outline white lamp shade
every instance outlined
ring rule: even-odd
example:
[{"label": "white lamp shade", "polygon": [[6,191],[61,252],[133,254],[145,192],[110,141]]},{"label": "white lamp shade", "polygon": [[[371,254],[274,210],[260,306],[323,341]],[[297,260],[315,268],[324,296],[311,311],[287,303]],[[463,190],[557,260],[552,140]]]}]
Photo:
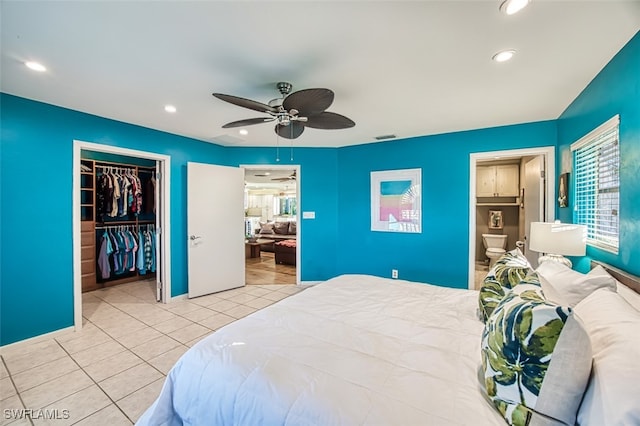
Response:
[{"label": "white lamp shade", "polygon": [[584,256],[586,253],[586,226],[582,225],[563,223],[559,223],[531,222],[530,234],[529,249],[536,252],[572,256]]},{"label": "white lamp shade", "polygon": [[247,216],[258,217],[262,216],[262,208],[258,207],[251,207],[247,209],[247,213],[246,214]]}]

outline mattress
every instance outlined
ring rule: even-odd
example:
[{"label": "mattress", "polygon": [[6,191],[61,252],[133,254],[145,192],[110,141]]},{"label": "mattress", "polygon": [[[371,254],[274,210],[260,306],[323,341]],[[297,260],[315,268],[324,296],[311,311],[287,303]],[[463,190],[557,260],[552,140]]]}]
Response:
[{"label": "mattress", "polygon": [[138,425],[278,425],[356,425],[360,424],[417,425],[504,425],[504,420],[481,394],[477,373],[480,362],[480,346],[483,323],[476,318],[478,292],[362,275],[343,275],[317,285],[226,326],[196,344],[180,358],[168,375],[160,395],[139,420]]}]

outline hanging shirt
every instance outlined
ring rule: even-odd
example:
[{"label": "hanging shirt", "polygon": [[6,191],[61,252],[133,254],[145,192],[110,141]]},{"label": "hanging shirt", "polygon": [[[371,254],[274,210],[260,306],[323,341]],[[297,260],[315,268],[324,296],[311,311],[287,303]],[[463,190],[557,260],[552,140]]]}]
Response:
[{"label": "hanging shirt", "polygon": [[108,279],[111,274],[111,269],[109,261],[109,257],[113,251],[113,249],[107,233],[105,230],[101,239],[100,249],[98,259],[98,265],[103,279]]},{"label": "hanging shirt", "polygon": [[151,272],[155,272],[156,270],[156,232],[151,230],[150,235],[151,233],[152,251],[152,261]]},{"label": "hanging shirt", "polygon": [[145,265],[147,270],[153,272],[152,269],[152,262],[153,262],[152,258],[153,246],[151,236],[151,232],[146,230],[145,235]]},{"label": "hanging shirt", "polygon": [[115,175],[111,175],[112,177],[113,185],[112,208],[110,215],[112,217],[114,217],[118,215],[118,202],[121,196],[120,190],[120,186],[118,177]]},{"label": "hanging shirt", "polygon": [[138,250],[138,245],[136,241],[136,237],[131,231],[127,231],[129,235],[130,240],[132,244],[131,254],[131,260],[129,268],[129,271],[131,271],[135,272],[136,266],[136,254]]},{"label": "hanging shirt", "polygon": [[120,269],[120,250],[118,240],[114,232],[110,230],[109,235],[112,243],[113,251],[111,258],[113,262],[113,266],[112,270],[114,273]]},{"label": "hanging shirt", "polygon": [[125,258],[126,248],[124,239],[120,231],[115,233],[118,246],[118,253],[117,251],[118,258],[118,262],[119,266],[115,273],[120,274],[124,273],[125,269]]},{"label": "hanging shirt", "polygon": [[138,236],[138,252],[137,267],[140,275],[145,275],[146,273],[145,251],[146,245],[145,246],[143,231],[139,229]]}]

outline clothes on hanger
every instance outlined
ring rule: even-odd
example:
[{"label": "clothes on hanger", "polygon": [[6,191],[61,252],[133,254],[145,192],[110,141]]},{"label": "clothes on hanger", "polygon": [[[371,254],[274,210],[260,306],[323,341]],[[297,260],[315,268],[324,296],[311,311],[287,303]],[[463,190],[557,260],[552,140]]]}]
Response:
[{"label": "clothes on hanger", "polygon": [[156,272],[156,259],[155,248],[156,234],[154,225],[149,224],[145,225],[118,225],[101,227],[97,229],[100,234],[99,252],[97,261],[101,279],[104,280],[115,279],[125,274],[138,271],[138,275],[144,275],[148,272]]},{"label": "clothes on hanger", "polygon": [[98,216],[103,222],[105,217],[125,217],[131,215],[138,216],[141,210],[143,195],[142,184],[138,176],[133,169],[98,165],[96,168],[101,170],[96,179],[96,191]]}]

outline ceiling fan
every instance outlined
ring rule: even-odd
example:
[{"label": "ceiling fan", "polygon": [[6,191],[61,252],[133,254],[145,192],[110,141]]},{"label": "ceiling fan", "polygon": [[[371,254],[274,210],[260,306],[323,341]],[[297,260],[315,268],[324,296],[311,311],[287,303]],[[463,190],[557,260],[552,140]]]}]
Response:
[{"label": "ceiling fan", "polygon": [[286,82],[278,82],[277,87],[283,97],[272,100],[267,104],[235,96],[218,93],[213,93],[214,97],[241,107],[269,114],[268,117],[246,119],[227,123],[221,127],[226,128],[240,127],[268,122],[276,121],[275,132],[283,138],[294,139],[300,136],[306,127],[321,129],[343,129],[355,126],[355,122],[345,116],[335,113],[325,111],[334,101],[334,92],[329,89],[323,88],[306,89],[291,93],[292,85]]},{"label": "ceiling fan", "polygon": [[273,178],[270,180],[275,181],[283,181],[296,180],[297,178],[295,169],[292,174],[288,176],[283,177]]}]

